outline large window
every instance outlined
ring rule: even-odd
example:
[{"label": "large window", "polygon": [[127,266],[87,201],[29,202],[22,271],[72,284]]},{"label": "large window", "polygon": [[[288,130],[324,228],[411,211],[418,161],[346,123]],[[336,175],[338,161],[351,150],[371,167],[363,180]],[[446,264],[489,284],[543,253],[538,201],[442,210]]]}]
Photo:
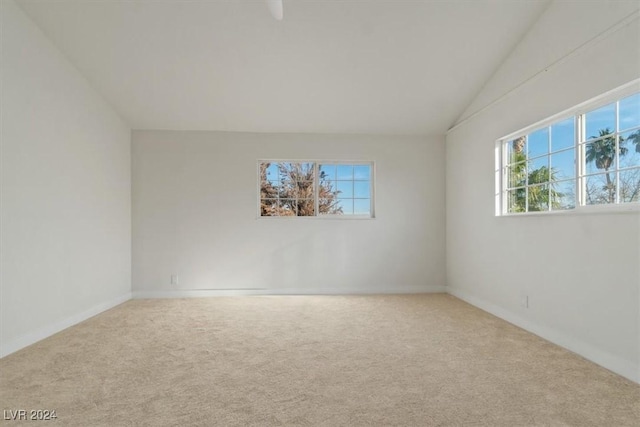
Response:
[{"label": "large window", "polygon": [[640,92],[620,97],[612,101],[587,104],[557,119],[548,120],[539,125],[499,141],[499,214],[511,214],[567,210],[589,205],[618,205],[640,202]]},{"label": "large window", "polygon": [[373,218],[373,162],[343,162],[329,161],[325,162],[307,161],[278,161],[264,160],[259,162],[259,216],[264,217],[354,217]]}]

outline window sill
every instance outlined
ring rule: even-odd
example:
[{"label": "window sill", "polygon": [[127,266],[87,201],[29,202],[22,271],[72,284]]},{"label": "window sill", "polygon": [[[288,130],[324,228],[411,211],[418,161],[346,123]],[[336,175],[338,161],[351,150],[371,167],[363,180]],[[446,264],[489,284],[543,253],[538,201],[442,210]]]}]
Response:
[{"label": "window sill", "polygon": [[324,215],[319,216],[259,216],[255,218],[258,220],[295,220],[329,220],[349,220],[347,221],[356,220],[373,220],[377,218],[371,216],[365,215]]},{"label": "window sill", "polygon": [[588,215],[611,214],[636,214],[640,213],[640,203],[634,203],[636,202],[622,205],[600,205],[580,206],[574,209],[553,211],[538,212],[497,214],[496,217],[520,217],[539,216],[572,215]]}]

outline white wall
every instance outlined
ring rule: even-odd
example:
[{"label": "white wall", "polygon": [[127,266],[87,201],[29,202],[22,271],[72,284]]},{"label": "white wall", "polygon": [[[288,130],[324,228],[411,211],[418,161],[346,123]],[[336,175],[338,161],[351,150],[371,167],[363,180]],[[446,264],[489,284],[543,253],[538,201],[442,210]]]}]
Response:
[{"label": "white wall", "polygon": [[0,355],[5,355],[128,298],[130,294],[130,129],[89,86],[84,79],[13,2],[2,0],[1,9],[1,152],[1,298]]},{"label": "white wall", "polygon": [[[498,138],[640,77],[638,2],[554,2],[462,117],[470,117],[448,133],[446,145],[447,245],[447,279],[449,292],[570,349],[610,369],[636,381],[640,381],[640,217],[637,213],[505,217],[494,217],[494,144]],[[521,307],[522,297],[529,295],[529,308]]]},{"label": "white wall", "polygon": [[[133,131],[133,294],[140,296],[175,295],[175,291],[200,289],[229,290],[255,289],[254,293],[347,293],[444,291],[444,139],[400,136],[355,136],[154,131]],[[375,160],[377,173],[376,219],[370,220],[335,220],[308,218],[278,218],[257,219],[257,159],[324,159]],[[176,272],[179,277],[178,286],[172,286],[169,279]]]}]

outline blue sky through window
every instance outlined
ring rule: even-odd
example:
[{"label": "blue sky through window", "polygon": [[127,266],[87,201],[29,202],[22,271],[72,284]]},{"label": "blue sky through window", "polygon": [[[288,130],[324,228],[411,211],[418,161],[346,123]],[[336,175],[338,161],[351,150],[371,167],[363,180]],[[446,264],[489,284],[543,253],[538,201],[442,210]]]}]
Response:
[{"label": "blue sky through window", "polygon": [[280,181],[279,176],[278,164],[274,162],[267,167],[266,172],[267,176],[267,180],[273,184],[273,185],[277,185]]},{"label": "blue sky through window", "polygon": [[354,184],[354,197],[357,198],[370,198],[370,182],[368,181],[355,181]]},{"label": "blue sky through window", "polygon": [[354,199],[354,214],[359,215],[361,215],[370,214],[370,200],[368,199]]},{"label": "blue sky through window", "polygon": [[549,168],[549,160],[548,156],[544,156],[544,157],[537,158],[529,161],[529,172],[539,169],[543,167]]},{"label": "blue sky through window", "polygon": [[574,116],[570,118],[562,121],[551,126],[551,151],[557,151],[566,148],[570,148],[574,146],[575,140],[575,121]]},{"label": "blue sky through window", "polygon": [[336,183],[336,187],[339,192],[338,196],[341,198],[353,198],[353,181],[337,181]]},{"label": "blue sky through window", "polygon": [[619,103],[619,125],[621,131],[640,126],[640,93],[622,99]]},{"label": "blue sky through window", "polygon": [[528,154],[529,158],[538,157],[536,156],[544,155],[548,153],[549,141],[549,128],[544,128],[529,134],[528,139]]},{"label": "blue sky through window", "polygon": [[370,180],[371,174],[371,169],[370,165],[355,165],[354,168],[354,179],[357,180]]},{"label": "blue sky through window", "polygon": [[336,169],[335,165],[331,165],[321,164],[319,167],[320,173],[322,178],[323,177],[328,180],[335,181],[336,179]]},{"label": "blue sky through window", "polygon": [[[550,126],[531,133],[527,136],[527,150],[529,161],[529,172],[546,165],[555,169],[557,181],[575,178],[575,160],[576,156],[574,147],[576,131],[575,127],[576,117],[571,117]],[[615,102],[584,114],[587,141],[592,136],[599,136],[601,130],[609,128],[610,132],[615,132]],[[632,129],[629,131],[621,133],[623,140],[628,140],[629,136],[638,131],[640,124],[640,94],[635,94],[619,101],[619,125],[621,129]],[[620,167],[632,167],[640,165],[640,153],[636,152],[634,146],[627,146],[627,154],[620,157]],[[603,172],[592,163],[586,167],[587,174]],[[551,146],[551,155],[549,166],[545,157],[533,158],[546,155],[549,141]],[[513,150],[510,143],[509,150]]]},{"label": "blue sky through window", "polygon": [[586,130],[585,139],[591,139],[596,138],[600,135],[600,131],[607,129],[611,132],[615,132],[616,128],[615,111],[615,103],[613,103],[587,113],[585,116],[585,124]]},{"label": "blue sky through window", "polygon": [[336,166],[337,176],[336,180],[352,180],[353,178],[353,166],[351,165],[338,165]]},{"label": "blue sky through window", "polygon": [[332,181],[334,187],[337,192],[338,204],[345,215],[371,215],[371,165],[365,164],[319,164],[320,172],[325,171],[325,179]]},{"label": "blue sky through window", "polygon": [[550,167],[553,168],[556,174],[556,179],[561,180],[575,178],[575,149],[571,149],[556,153],[551,155],[550,162],[551,163]]}]

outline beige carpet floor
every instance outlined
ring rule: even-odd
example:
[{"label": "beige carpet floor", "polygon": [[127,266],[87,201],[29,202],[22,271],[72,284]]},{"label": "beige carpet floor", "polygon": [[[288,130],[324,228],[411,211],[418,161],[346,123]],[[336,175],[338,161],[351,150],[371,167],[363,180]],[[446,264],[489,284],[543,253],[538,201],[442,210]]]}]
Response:
[{"label": "beige carpet floor", "polygon": [[[90,426],[278,426],[282,425],[349,426],[640,426],[640,386],[446,294],[393,296],[313,296],[245,297],[130,301],[0,360],[0,409],[55,409],[58,420],[37,425]],[[13,421],[2,421],[8,425],[21,425]]]}]

